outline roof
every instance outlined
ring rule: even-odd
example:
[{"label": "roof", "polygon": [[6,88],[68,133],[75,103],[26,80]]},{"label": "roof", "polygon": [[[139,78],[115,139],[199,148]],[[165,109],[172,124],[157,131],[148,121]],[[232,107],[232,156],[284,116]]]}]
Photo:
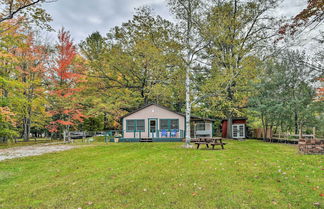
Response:
[{"label": "roof", "polygon": [[[154,104],[148,104],[141,107],[121,117],[121,119],[122,119],[137,112],[146,108],[150,106],[154,105],[161,108],[174,113],[179,115],[185,117],[185,114],[183,113],[177,112],[163,106],[156,104],[152,103]],[[212,121],[216,121],[214,119],[198,117],[199,116],[191,116],[191,119],[196,120]]]},{"label": "roof", "polygon": [[[232,118],[232,120],[247,120],[247,118],[245,117],[236,117]],[[222,119],[222,121],[226,121],[229,119]]]}]

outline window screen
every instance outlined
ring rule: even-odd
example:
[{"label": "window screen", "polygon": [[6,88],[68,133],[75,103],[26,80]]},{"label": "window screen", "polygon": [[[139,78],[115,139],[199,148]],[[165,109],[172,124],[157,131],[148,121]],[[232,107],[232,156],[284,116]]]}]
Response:
[{"label": "window screen", "polygon": [[169,129],[168,122],[169,121],[165,119],[161,119],[160,122],[160,129],[162,130],[165,129],[163,130],[168,129]]},{"label": "window screen", "polygon": [[129,131],[134,131],[135,129],[135,120],[126,120],[126,130]]},{"label": "window screen", "polygon": [[126,131],[145,131],[145,120],[141,120],[143,119],[139,120],[126,120]]},{"label": "window screen", "polygon": [[170,122],[170,129],[179,129],[179,123],[178,119],[171,119]]},{"label": "window screen", "polygon": [[144,131],[145,129],[145,124],[144,120],[137,120],[136,130],[139,131]]},{"label": "window screen", "polygon": [[160,119],[160,129],[163,130],[177,129],[178,131],[179,127],[179,120],[177,119]]},{"label": "window screen", "polygon": [[201,123],[197,124],[196,128],[198,132],[199,131],[205,131],[205,124],[204,123]]}]

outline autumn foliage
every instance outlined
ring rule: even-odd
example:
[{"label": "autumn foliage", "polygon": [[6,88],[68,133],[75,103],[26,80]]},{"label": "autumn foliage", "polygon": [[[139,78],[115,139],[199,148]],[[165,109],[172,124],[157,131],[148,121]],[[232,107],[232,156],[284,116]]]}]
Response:
[{"label": "autumn foliage", "polygon": [[308,0],[307,7],[294,17],[293,18],[291,23],[287,24],[280,28],[279,33],[279,34],[283,35],[287,35],[288,34],[293,35],[302,27],[306,27],[310,25],[322,22],[324,18],[324,1],[322,0]]},{"label": "autumn foliage", "polygon": [[76,48],[71,38],[70,33],[62,29],[59,33],[58,37],[57,52],[57,57],[55,60],[55,65],[50,73],[49,80],[51,84],[51,91],[49,92],[52,100],[52,106],[49,112],[54,120],[50,124],[48,128],[50,132],[56,132],[60,131],[60,127],[68,127],[76,125],[78,122],[82,122],[85,117],[82,113],[82,106],[78,103],[76,94],[83,90],[77,85],[84,80],[84,76],[81,73],[81,69],[79,65],[75,64],[75,60],[77,55]]}]

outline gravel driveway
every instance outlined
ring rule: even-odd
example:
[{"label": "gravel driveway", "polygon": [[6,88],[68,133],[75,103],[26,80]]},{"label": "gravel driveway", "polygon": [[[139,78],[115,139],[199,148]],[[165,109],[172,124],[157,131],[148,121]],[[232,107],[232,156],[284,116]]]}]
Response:
[{"label": "gravel driveway", "polygon": [[68,145],[63,145],[47,144],[43,144],[41,145],[23,146],[4,149],[0,149],[0,161],[6,160],[8,159],[19,158],[24,157],[41,155],[45,153],[57,152],[62,151],[69,150],[75,148],[79,147],[78,146]]}]

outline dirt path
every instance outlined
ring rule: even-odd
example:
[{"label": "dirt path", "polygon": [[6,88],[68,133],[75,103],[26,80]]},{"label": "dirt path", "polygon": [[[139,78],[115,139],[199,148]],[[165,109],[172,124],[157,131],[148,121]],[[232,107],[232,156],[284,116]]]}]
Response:
[{"label": "dirt path", "polygon": [[73,149],[73,148],[77,148],[79,146],[67,145],[66,145],[46,144],[45,144],[40,145],[24,146],[4,149],[0,149],[0,161],[2,161],[8,159],[18,158],[30,156],[34,156],[41,155],[47,153],[56,152]]}]

